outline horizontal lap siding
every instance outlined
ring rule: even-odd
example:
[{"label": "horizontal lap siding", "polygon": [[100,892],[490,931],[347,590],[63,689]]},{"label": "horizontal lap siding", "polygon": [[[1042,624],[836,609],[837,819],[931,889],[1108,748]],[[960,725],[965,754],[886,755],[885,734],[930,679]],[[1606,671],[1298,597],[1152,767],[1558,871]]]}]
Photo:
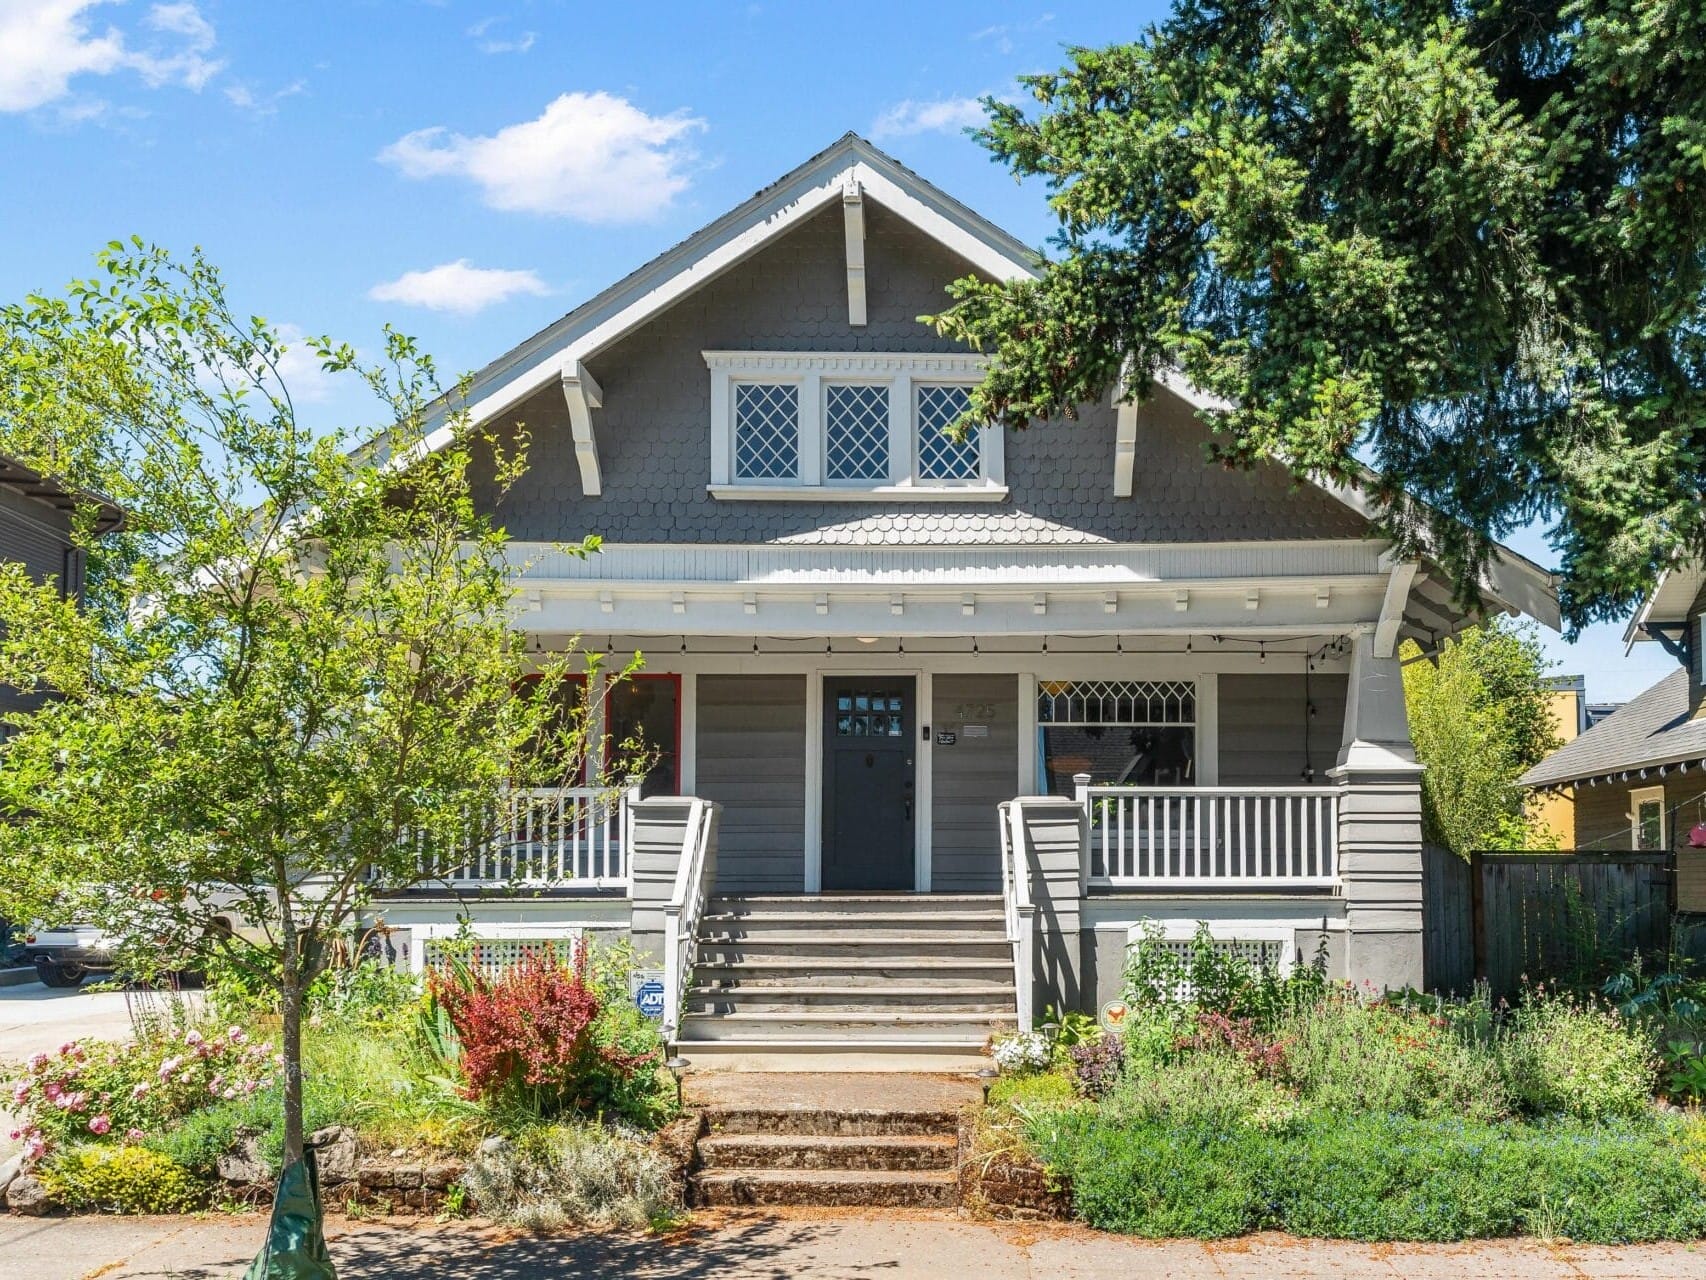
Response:
[{"label": "horizontal lap siding", "polygon": [[1219,725],[1219,783],[1228,786],[1306,786],[1305,763],[1313,767],[1313,784],[1327,784],[1327,770],[1335,765],[1342,738],[1348,680],[1342,675],[1311,674],[1306,681],[1302,674],[1277,673],[1246,675],[1222,674],[1218,679]]},{"label": "horizontal lap siding", "polygon": [[806,680],[799,676],[702,676],[697,679],[697,793],[723,806],[719,825],[717,886],[720,891],[740,893],[801,892],[804,886],[806,755]]},{"label": "horizontal lap siding", "polygon": [[[932,890],[938,892],[997,892],[1000,888],[997,806],[1015,795],[1018,758],[1018,681],[1016,676],[937,675],[933,683],[932,732],[956,734],[955,745],[933,747],[932,816]],[[988,737],[969,737],[966,724],[987,726]]]},{"label": "horizontal lap siding", "polygon": [[1706,820],[1706,771],[1692,770],[1685,774],[1673,772],[1661,781],[1654,773],[1648,779],[1574,787],[1574,811],[1577,848],[1593,851],[1612,852],[1632,848],[1631,791],[1660,785],[1664,786],[1671,847],[1677,851],[1677,909],[1684,912],[1706,913],[1706,850],[1688,848],[1688,836],[1692,828]]}]

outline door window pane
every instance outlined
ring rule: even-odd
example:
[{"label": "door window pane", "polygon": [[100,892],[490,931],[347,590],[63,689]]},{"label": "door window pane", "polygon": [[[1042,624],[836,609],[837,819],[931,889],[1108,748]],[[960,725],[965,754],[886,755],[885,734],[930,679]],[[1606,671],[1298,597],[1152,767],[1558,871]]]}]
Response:
[{"label": "door window pane", "polygon": [[608,703],[609,758],[616,759],[636,751],[652,760],[642,786],[642,796],[674,795],[679,793],[679,683],[674,676],[640,676],[627,678],[612,686]]}]

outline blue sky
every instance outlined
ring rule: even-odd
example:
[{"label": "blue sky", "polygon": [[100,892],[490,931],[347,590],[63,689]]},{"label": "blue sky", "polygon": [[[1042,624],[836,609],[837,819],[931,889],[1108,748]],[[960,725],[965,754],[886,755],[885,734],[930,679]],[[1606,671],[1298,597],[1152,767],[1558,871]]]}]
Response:
[{"label": "blue sky", "polygon": [[[100,244],[134,233],[182,252],[198,244],[225,270],[236,303],[294,331],[329,332],[370,350],[385,321],[418,336],[448,375],[478,367],[852,128],[1024,239],[1039,244],[1051,230],[1039,189],[1017,185],[961,134],[981,94],[1011,92],[1016,75],[1060,64],[1063,46],[1128,40],[1162,12],[1162,4],[960,2],[597,4],[548,0],[352,0],[262,4],[249,0],[0,0],[0,172],[7,191],[0,237],[0,300],[86,274]],[[1627,699],[1672,667],[1652,644],[1624,659],[1618,627],[1596,627],[1575,647],[1552,641],[1560,672],[1585,672],[1592,699]],[[308,391],[308,413],[327,423],[366,414],[367,405],[320,381],[304,360],[292,389]],[[1549,564],[1543,538],[1527,534],[1517,548]]]}]

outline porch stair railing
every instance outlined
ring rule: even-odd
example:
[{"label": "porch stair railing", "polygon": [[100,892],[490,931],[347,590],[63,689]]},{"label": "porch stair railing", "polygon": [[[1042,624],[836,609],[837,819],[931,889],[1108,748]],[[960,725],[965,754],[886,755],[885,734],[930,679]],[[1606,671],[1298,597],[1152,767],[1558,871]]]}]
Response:
[{"label": "porch stair railing", "polygon": [[1181,788],[1093,785],[1082,775],[1075,779],[1077,799],[1084,812],[1086,876],[1089,885],[1119,888],[1238,888],[1331,886],[1337,884],[1338,787],[1191,787]]},{"label": "porch stair railing", "polygon": [[1002,886],[1006,936],[1012,949],[1019,1030],[1028,1031],[1034,1026],[1033,983],[1036,908],[1032,900],[1023,816],[1019,806],[1009,801],[998,805]]},{"label": "porch stair railing", "polygon": [[708,899],[712,869],[709,851],[712,847],[713,807],[710,802],[694,798],[690,804],[683,836],[682,853],[669,902],[664,913],[663,942],[665,1006],[661,1029],[664,1042],[671,1045],[679,1038],[682,1010],[691,982],[700,921]]}]

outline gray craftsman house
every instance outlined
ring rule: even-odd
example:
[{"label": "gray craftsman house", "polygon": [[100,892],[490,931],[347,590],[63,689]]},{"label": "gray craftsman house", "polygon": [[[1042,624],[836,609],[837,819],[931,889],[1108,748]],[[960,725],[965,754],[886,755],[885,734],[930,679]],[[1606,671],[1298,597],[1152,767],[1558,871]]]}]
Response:
[{"label": "gray craftsman house", "polygon": [[[1170,376],[1143,405],[1104,401],[1022,433],[950,436],[984,361],[920,323],[956,276],[1023,277],[1037,268],[1027,247],[851,134],[480,371],[470,393],[475,418],[529,428],[533,469],[492,507],[513,542],[519,625],[547,652],[573,643],[621,662],[642,651],[644,675],[615,689],[601,713],[613,738],[640,734],[662,754],[643,784],[615,799],[569,785],[518,797],[512,839],[474,851],[437,886],[382,905],[416,965],[431,962],[466,911],[490,958],[587,931],[626,931],[656,959],[667,1033],[696,1060],[791,1052],[967,1056],[1000,1027],[1040,1020],[1046,1003],[1093,1009],[1116,993],[1128,944],[1151,921],[1182,949],[1205,920],[1217,944],[1292,965],[1324,943],[1335,973],[1392,987],[1421,983],[1420,800],[1395,651],[1405,637],[1429,649],[1479,618],[1456,603],[1435,565],[1394,558],[1358,492],[1297,484],[1277,466],[1239,472],[1204,463],[1206,398]],[[1482,607],[1557,621],[1550,575],[1508,553],[1491,566]],[[603,553],[582,562],[555,548],[590,531],[605,538]]]}]

